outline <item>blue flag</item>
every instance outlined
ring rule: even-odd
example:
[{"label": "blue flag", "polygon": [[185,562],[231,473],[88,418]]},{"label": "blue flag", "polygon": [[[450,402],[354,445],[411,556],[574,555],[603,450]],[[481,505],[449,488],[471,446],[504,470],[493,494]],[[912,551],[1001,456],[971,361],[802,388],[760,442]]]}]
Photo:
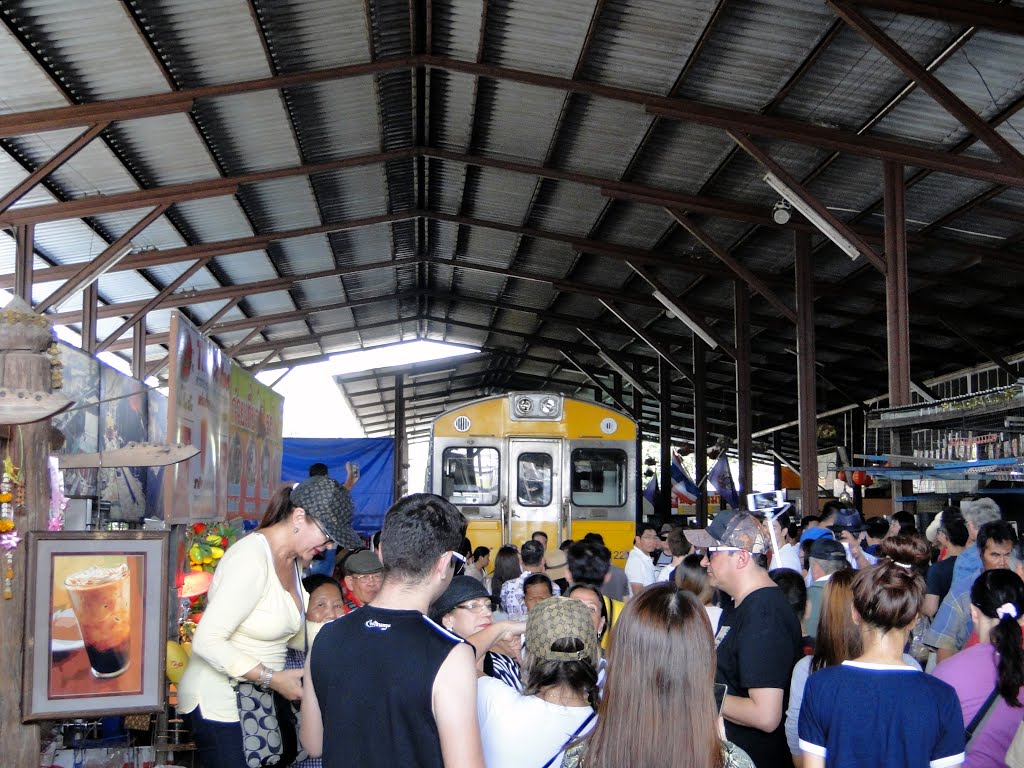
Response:
[{"label": "blue flag", "polygon": [[683,465],[679,454],[674,451],[671,467],[671,475],[673,486],[674,506],[679,503],[694,504],[699,496],[699,490]]},{"label": "blue flag", "polygon": [[656,498],[658,490],[656,474],[652,476],[643,491],[643,496],[652,506],[656,504]]},{"label": "blue flag", "polygon": [[712,483],[725,504],[732,509],[739,509],[739,498],[733,480],[726,454],[723,450],[708,475],[708,479]]}]

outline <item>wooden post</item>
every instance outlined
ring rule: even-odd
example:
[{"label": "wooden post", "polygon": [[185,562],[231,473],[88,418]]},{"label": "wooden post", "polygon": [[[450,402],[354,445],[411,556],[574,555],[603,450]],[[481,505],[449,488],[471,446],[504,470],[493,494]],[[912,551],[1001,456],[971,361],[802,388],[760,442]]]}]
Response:
[{"label": "wooden post", "polygon": [[[27,584],[34,575],[26,572],[27,546],[24,541],[14,550],[13,599],[0,599],[0,645],[5,658],[0,666],[0,742],[3,752],[2,764],[11,768],[35,768],[39,765],[40,733],[37,725],[21,723],[22,702],[21,685],[24,658]],[[20,467],[24,484],[25,503],[21,509],[15,508],[15,522],[18,532],[24,537],[30,530],[46,530],[49,504],[48,450],[50,422],[46,419],[39,422],[9,427],[7,451],[16,466]],[[51,367],[48,355],[32,350],[7,349],[0,349],[0,368],[3,386],[49,393],[51,385]],[[16,299],[7,307],[13,310]]]}]

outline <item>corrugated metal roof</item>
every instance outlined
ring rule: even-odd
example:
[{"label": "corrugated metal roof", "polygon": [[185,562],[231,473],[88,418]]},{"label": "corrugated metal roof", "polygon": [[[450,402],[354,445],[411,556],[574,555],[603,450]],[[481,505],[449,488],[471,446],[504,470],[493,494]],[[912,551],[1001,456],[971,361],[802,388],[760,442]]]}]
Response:
[{"label": "corrugated metal roof", "polygon": [[[657,358],[597,301],[613,295],[622,309],[689,360],[690,333],[651,301],[650,288],[625,262],[632,257],[647,266],[668,291],[730,337],[734,281],[728,267],[680,227],[659,202],[668,191],[705,198],[690,218],[793,307],[793,237],[790,229],[764,225],[778,196],[763,180],[764,172],[720,127],[652,115],[643,104],[646,95],[674,95],[701,103],[892,137],[944,152],[956,146],[968,130],[919,89],[906,89],[906,76],[823,5],[785,0],[609,0],[551,4],[530,0],[437,0],[427,6],[402,0],[127,0],[84,0],[73,14],[58,0],[26,0],[0,16],[0,71],[7,73],[0,114],[216,84],[225,88],[197,99],[190,112],[120,120],[14,206],[16,213],[68,200],[131,192],[150,201],[126,203],[124,210],[37,224],[35,301],[62,285],[44,270],[87,262],[133,225],[158,199],[149,189],[410,148],[427,155],[247,183],[235,194],[181,202],[132,240],[136,255],[185,248],[179,260],[140,272],[114,269],[99,280],[101,303],[126,304],[124,317],[103,319],[102,334],[113,332],[136,304],[180,276],[209,243],[340,223],[349,229],[230,248],[201,268],[145,323],[162,335],[175,302],[197,323],[218,313],[226,298],[194,304],[191,292],[215,289],[240,301],[224,318],[252,325],[215,336],[225,347],[240,343],[267,314],[302,312],[264,329],[236,353],[243,362],[277,367],[340,350],[388,344],[402,338],[441,338],[502,351],[486,362],[459,364],[469,378],[450,399],[445,384],[410,388],[426,397],[417,424],[448,402],[520,386],[592,387],[558,352],[571,347],[594,369],[609,372],[573,321],[600,329],[595,338],[653,377]],[[961,175],[923,172],[906,162],[914,376],[936,375],[976,360],[976,353],[937,323],[950,304],[971,305],[961,329],[1008,355],[1022,347],[1011,312],[1024,276],[1024,192]],[[969,31],[941,21],[870,10],[867,16],[923,65],[944,57],[934,74],[985,120],[1022,103],[1022,37],[982,28]],[[884,285],[880,274],[813,235],[819,345],[831,379],[858,398],[876,397],[885,385],[859,376],[866,348],[848,340],[853,330],[884,350]],[[882,162],[804,141],[796,127],[787,140],[755,136],[756,143],[843,220],[852,223],[882,251]],[[76,137],[84,126],[0,138],[0,195]],[[794,328],[756,292],[750,296],[759,365],[794,345]],[[758,428],[792,418],[794,379],[785,366],[757,376]],[[324,75],[320,70],[419,54],[475,63],[470,73],[441,59]],[[376,431],[391,416],[390,400],[378,398],[356,409]],[[279,74],[295,77],[285,89],[243,89],[233,84]],[[1024,120],[1015,115],[997,129],[1012,145],[1024,150]],[[708,368],[717,393],[731,377],[732,363],[715,355]],[[0,236],[0,271],[14,273],[13,239]],[[245,287],[249,284],[336,269],[344,275]],[[708,406],[726,423],[734,406],[728,392]],[[555,81],[532,82],[523,72],[577,79],[572,93]],[[350,228],[353,219],[398,214],[403,220]],[[367,271],[347,270],[396,258],[411,261]],[[992,151],[977,142],[964,155],[991,158]],[[82,296],[76,293],[60,309],[76,313]],[[620,191],[602,196],[603,179]],[[680,383],[677,404],[690,397]],[[320,310],[348,300],[356,306]]]}]

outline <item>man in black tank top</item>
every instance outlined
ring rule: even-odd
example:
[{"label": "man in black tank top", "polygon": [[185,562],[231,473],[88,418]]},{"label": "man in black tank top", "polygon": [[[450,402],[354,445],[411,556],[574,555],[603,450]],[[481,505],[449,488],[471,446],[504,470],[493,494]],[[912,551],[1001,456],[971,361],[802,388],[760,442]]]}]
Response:
[{"label": "man in black tank top", "polygon": [[380,541],[385,580],[374,602],[328,624],[318,633],[307,658],[302,701],[301,741],[311,756],[322,756],[324,768],[348,766],[374,767],[441,768],[446,765],[484,768],[477,720],[475,655],[472,647],[425,616],[431,602],[447,588],[457,563],[453,556],[463,539],[467,525],[465,517],[445,499],[429,494],[415,494],[399,500],[387,512]]}]

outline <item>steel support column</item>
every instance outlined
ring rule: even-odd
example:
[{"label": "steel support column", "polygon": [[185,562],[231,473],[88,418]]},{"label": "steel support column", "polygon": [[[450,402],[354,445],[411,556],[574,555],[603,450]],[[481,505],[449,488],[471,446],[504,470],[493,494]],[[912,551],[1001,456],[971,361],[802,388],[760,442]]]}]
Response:
[{"label": "steel support column", "polygon": [[404,393],[404,374],[396,374],[395,379],[394,436],[394,501],[402,497],[405,493],[405,473],[403,465],[405,461],[405,441],[406,423]]},{"label": "steel support column", "polygon": [[81,349],[90,355],[95,355],[98,342],[97,335],[97,325],[99,305],[98,284],[94,282],[84,288],[81,315]]},{"label": "steel support column", "polygon": [[140,380],[144,380],[146,375],[146,360],[147,338],[147,331],[144,318],[137,321],[133,330],[132,373],[133,377]]},{"label": "steel support column", "polygon": [[33,279],[34,233],[34,224],[24,224],[15,228],[15,243],[16,249],[15,272],[14,293],[31,306],[32,302],[31,296]]},{"label": "steel support column", "polygon": [[696,507],[697,520],[700,527],[706,527],[708,516],[707,471],[707,422],[705,406],[706,367],[705,358],[705,345],[695,338],[692,348],[693,382],[694,386],[693,401],[694,433],[693,447],[695,458],[695,480],[699,483]]},{"label": "steel support column", "polygon": [[810,236],[806,233],[794,233],[795,255],[797,322],[797,359],[800,475],[801,481],[801,514],[817,514],[817,473],[816,392],[813,263]]},{"label": "steel support column", "polygon": [[660,457],[659,466],[660,472],[659,483],[660,493],[658,497],[655,513],[663,522],[671,515],[672,499],[671,460],[672,462],[671,399],[672,383],[671,368],[665,359],[659,359],[659,429]]},{"label": "steel support column", "polygon": [[[753,490],[752,473],[752,465],[753,441],[752,437],[751,362],[750,313],[747,285],[738,280],[734,284],[735,350],[736,408],[736,428],[739,465],[739,491],[741,500]],[[694,344],[698,344],[698,339],[694,337]]]},{"label": "steel support column", "polygon": [[[909,318],[909,288],[903,165],[889,161],[884,165],[884,222],[887,265],[886,276],[886,302],[889,398],[889,406],[909,405],[911,401],[910,341]],[[893,512],[907,507],[896,499],[912,495],[913,481],[897,481],[892,486]],[[893,454],[909,453],[909,446],[900,446],[897,434],[892,432],[890,449]]]},{"label": "steel support column", "polygon": [[635,520],[638,524],[642,520],[643,500],[641,495],[644,484],[643,473],[643,453],[642,448],[644,428],[642,423],[643,417],[643,392],[634,386],[631,391],[631,414],[637,425],[636,436],[636,456],[637,465],[634,473],[635,477],[634,482],[636,503],[634,513]]}]

